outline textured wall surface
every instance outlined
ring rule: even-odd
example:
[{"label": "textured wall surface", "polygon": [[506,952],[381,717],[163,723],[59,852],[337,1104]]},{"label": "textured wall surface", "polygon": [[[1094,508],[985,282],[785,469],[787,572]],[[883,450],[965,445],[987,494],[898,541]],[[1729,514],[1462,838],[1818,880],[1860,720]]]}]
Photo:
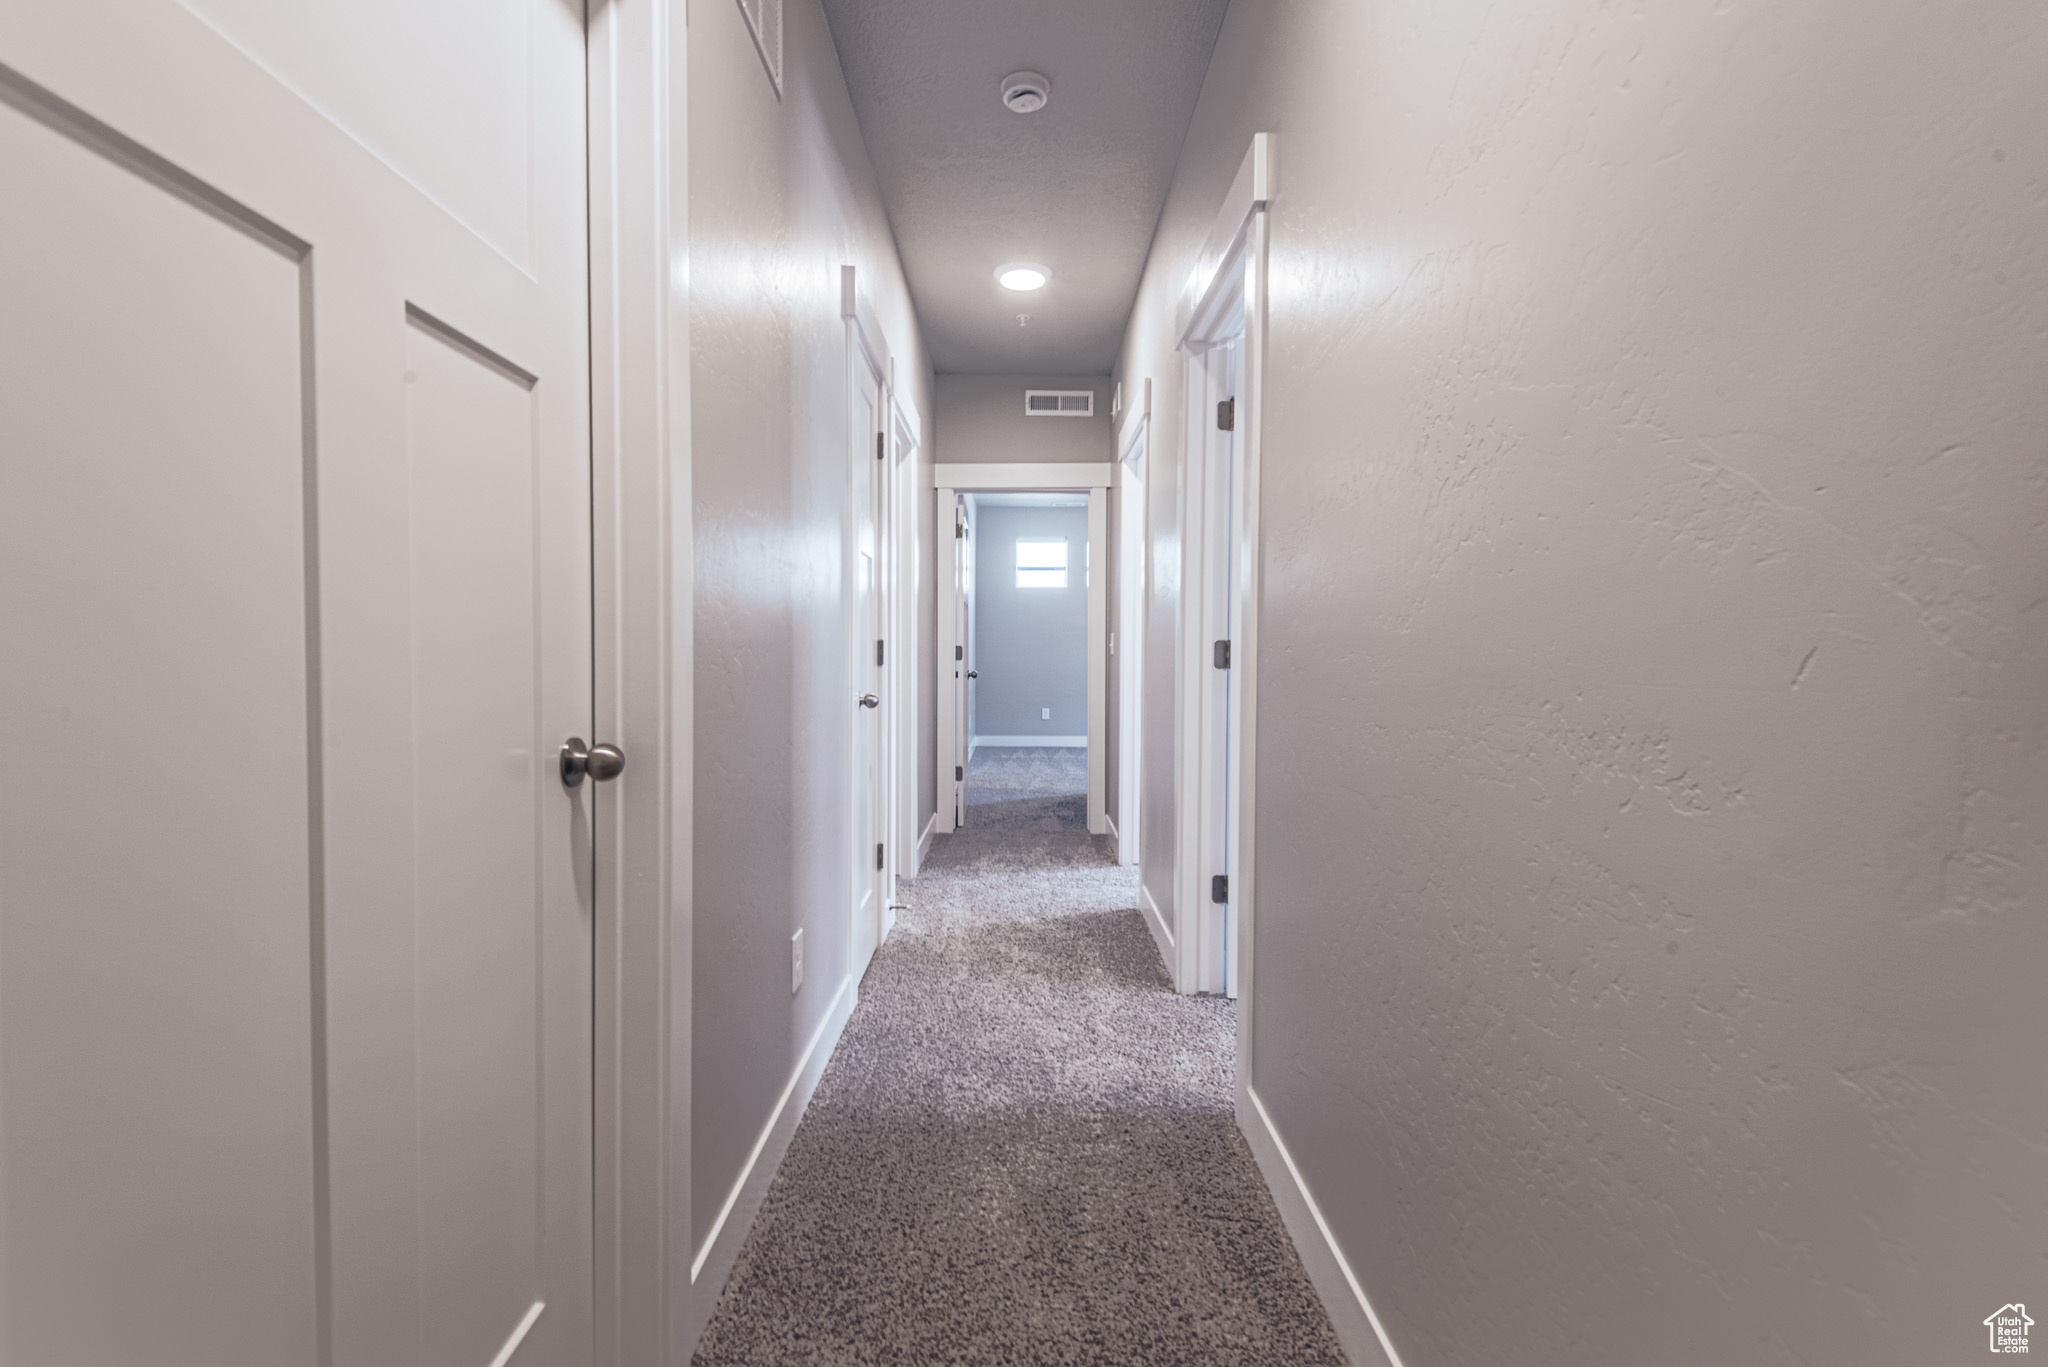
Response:
[{"label": "textured wall surface", "polygon": [[[1088,509],[1084,508],[982,507],[976,527],[976,617],[973,665],[977,673],[974,720],[978,736],[1074,736],[1086,734]],[[1020,537],[1063,538],[1068,542],[1068,575],[1065,589],[1016,587],[1015,543]],[[1050,707],[1052,719],[1041,719],[1041,710]]]},{"label": "textured wall surface", "polygon": [[[796,1062],[848,973],[849,657],[841,609],[848,450],[845,326],[840,313],[840,266],[856,265],[895,357],[897,383],[931,433],[930,374],[879,197],[817,0],[787,0],[784,93],[776,99],[735,4],[692,7],[689,80],[693,474],[695,502],[696,795],[692,1213],[698,1242],[720,1211]],[[790,994],[790,936],[805,930],[806,983]]]},{"label": "textured wall surface", "polygon": [[[1118,376],[1155,379],[1154,553],[1173,569],[1174,296],[1254,131],[1279,133],[1265,451],[1253,1080],[1406,1364],[1929,1364],[1983,1352],[1982,1317],[2048,1290],[2048,166],[2048,54],[2038,5],[1868,3],[1471,6],[1266,0],[1228,15],[1148,267]],[[1148,698],[1146,875],[1153,882],[1171,705]],[[1149,657],[1163,680],[1173,591],[1162,583]]]},{"label": "textured wall surface", "polygon": [[[943,374],[936,378],[936,403],[940,461],[949,463],[1100,462],[1111,460],[1111,433],[1108,417],[1112,385],[1103,376],[971,375]],[[1023,410],[1026,389],[1089,390],[1095,394],[1094,415],[1087,417],[1030,417]]]}]

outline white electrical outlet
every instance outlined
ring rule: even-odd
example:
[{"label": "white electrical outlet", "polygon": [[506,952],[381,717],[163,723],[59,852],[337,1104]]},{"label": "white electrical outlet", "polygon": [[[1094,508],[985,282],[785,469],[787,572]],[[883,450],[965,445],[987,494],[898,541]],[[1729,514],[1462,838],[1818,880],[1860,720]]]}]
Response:
[{"label": "white electrical outlet", "polygon": [[795,994],[800,988],[803,981],[803,930],[799,929],[792,935],[792,955],[791,964],[792,980],[791,991]]},{"label": "white electrical outlet", "polygon": [[1050,708],[1042,708],[1041,714],[1043,720],[1050,720]]}]

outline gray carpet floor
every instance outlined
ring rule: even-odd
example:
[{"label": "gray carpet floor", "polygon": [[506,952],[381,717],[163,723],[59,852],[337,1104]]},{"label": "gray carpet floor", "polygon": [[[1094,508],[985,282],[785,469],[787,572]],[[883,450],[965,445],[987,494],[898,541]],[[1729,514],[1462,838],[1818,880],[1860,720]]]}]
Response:
[{"label": "gray carpet floor", "polygon": [[778,1367],[782,1364],[1342,1364],[1344,1358],[1233,1119],[1234,1003],[1175,995],[1136,905],[1135,871],[1117,867],[1108,840],[1086,834],[1083,750],[979,750],[968,780],[968,825],[940,838],[861,985],[861,997],[744,1245],[693,1361],[701,1367]]}]

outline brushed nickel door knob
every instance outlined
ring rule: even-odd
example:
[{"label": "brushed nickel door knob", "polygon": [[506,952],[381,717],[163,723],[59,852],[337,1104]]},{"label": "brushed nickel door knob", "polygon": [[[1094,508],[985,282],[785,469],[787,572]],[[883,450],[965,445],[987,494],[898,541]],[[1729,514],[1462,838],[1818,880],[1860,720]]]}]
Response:
[{"label": "brushed nickel door knob", "polygon": [[587,746],[580,737],[571,737],[560,750],[560,774],[564,786],[571,789],[580,786],[586,774],[595,781],[608,781],[617,777],[625,769],[625,757],[620,749],[610,744]]}]

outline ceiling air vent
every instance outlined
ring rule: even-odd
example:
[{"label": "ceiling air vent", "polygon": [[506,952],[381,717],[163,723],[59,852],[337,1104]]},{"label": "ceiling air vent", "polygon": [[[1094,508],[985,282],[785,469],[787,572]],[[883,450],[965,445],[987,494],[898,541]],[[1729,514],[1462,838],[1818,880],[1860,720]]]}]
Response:
[{"label": "ceiling air vent", "polygon": [[1026,390],[1026,416],[1055,416],[1088,417],[1093,415],[1094,396],[1092,391],[1066,391]]}]

